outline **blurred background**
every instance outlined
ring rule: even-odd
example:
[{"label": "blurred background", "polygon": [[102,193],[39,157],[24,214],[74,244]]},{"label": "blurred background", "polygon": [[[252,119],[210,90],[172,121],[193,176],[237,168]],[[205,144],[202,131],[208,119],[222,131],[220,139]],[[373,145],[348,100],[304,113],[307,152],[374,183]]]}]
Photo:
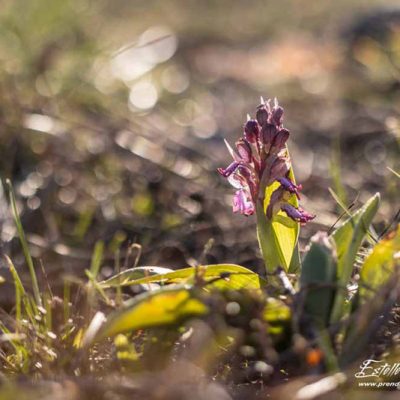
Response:
[{"label": "blurred background", "polygon": [[[34,256],[42,260],[50,276],[81,272],[88,266],[95,241],[105,240],[107,260],[103,275],[112,273],[115,251],[121,244],[138,243],[142,246],[140,264],[180,267],[198,262],[233,262],[258,270],[261,266],[254,229],[254,219],[232,214],[231,205],[233,190],[216,172],[217,167],[225,166],[231,161],[222,139],[233,142],[241,135],[247,112],[253,116],[260,97],[277,98],[285,109],[285,124],[291,131],[290,149],[297,179],[304,186],[303,207],[318,215],[301,233],[301,248],[317,229],[328,230],[342,211],[327,188],[332,188],[344,204],[359,206],[372,192],[381,191],[383,198],[377,233],[381,232],[393,221],[399,206],[399,181],[391,170],[399,171],[400,109],[400,6],[398,1],[338,0],[334,2],[295,0],[268,1],[188,0],[140,1],[112,0],[2,0],[0,8],[0,172],[2,180],[10,178],[14,185],[25,230]],[[0,195],[1,251],[12,255],[15,262],[24,263],[4,189]]]}]

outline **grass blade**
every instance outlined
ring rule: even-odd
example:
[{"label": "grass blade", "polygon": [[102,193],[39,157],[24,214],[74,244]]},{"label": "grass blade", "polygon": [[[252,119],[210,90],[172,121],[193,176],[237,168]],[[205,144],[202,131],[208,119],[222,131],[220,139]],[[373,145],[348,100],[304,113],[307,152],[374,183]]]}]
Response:
[{"label": "grass blade", "polygon": [[396,172],[396,171],[389,167],[386,168],[391,172],[398,178],[400,178],[400,173]]},{"label": "grass blade", "polygon": [[104,247],[104,242],[100,240],[96,242],[92,257],[91,263],[90,272],[94,280],[95,278],[96,280],[98,273],[99,273],[101,264],[103,259]]},{"label": "grass blade", "polygon": [[37,310],[35,306],[38,306],[35,304],[32,305],[24,287],[17,271],[13,263],[9,257],[5,255],[6,260],[8,265],[14,282],[16,294],[16,319],[19,323],[22,318],[22,304],[24,305],[26,313],[33,325],[36,325],[35,316]]},{"label": "grass blade", "polygon": [[7,179],[6,182],[9,191],[9,195],[13,216],[17,229],[22,248],[29,270],[31,278],[32,283],[32,287],[35,300],[38,306],[42,306],[42,301],[41,297],[37,278],[32,258],[29,249],[23,228],[19,215],[16,204],[15,197],[11,181]]}]

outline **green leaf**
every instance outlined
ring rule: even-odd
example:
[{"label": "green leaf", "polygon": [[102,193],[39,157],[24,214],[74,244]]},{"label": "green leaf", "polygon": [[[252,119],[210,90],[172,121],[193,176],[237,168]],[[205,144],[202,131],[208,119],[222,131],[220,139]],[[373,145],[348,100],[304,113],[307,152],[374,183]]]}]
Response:
[{"label": "green leaf", "polygon": [[15,290],[15,304],[16,320],[19,324],[23,316],[23,312],[22,305],[24,305],[25,310],[26,314],[29,318],[31,320],[32,324],[36,324],[35,315],[37,312],[36,306],[32,301],[31,303],[29,297],[26,292],[19,275],[13,263],[9,257],[5,255],[6,260],[14,282]]},{"label": "green leaf", "polygon": [[209,310],[207,306],[201,301],[193,296],[192,291],[180,286],[172,286],[159,289],[153,292],[147,292],[134,298],[121,309],[110,315],[106,322],[99,330],[93,341],[98,341],[110,336],[137,330],[181,323],[188,318],[205,315]]},{"label": "green leaf", "polygon": [[165,274],[170,272],[174,272],[174,270],[167,268],[155,266],[142,266],[128,269],[119,273],[104,281],[100,282],[100,284],[104,289],[113,287],[124,286],[128,283],[134,280],[145,277],[149,276]]},{"label": "green leaf", "polygon": [[336,267],[335,244],[333,239],[320,232],[315,235],[311,240],[311,246],[303,261],[300,279],[300,285],[301,291],[304,296],[304,310],[306,314],[310,316],[315,323],[320,327],[324,326],[328,323],[332,307],[336,281]]},{"label": "green leaf", "polygon": [[369,199],[365,205],[333,232],[332,236],[335,241],[336,245],[338,261],[338,268],[337,273],[339,289],[337,292],[331,318],[331,322],[336,322],[341,318],[346,295],[346,288],[352,275],[355,258],[364,238],[368,231],[373,218],[377,212],[380,199],[379,193],[377,193]]},{"label": "green leaf", "polygon": [[400,255],[400,226],[393,232],[376,244],[371,253],[366,259],[362,267],[360,274],[360,295],[362,300],[372,297],[375,291],[387,282],[394,270],[395,264],[399,263]]},{"label": "green leaf", "polygon": [[[338,137],[333,144],[331,157],[330,162],[330,169],[329,167],[331,177],[336,193],[330,188],[331,193],[340,206],[343,208],[343,205],[348,203],[346,190],[343,184],[341,166],[342,168],[341,155],[340,142],[340,138]],[[347,210],[346,206],[344,209]]]},{"label": "green leaf", "polygon": [[104,242],[100,240],[96,242],[93,252],[92,256],[90,269],[91,275],[95,280],[100,270],[100,269],[103,258],[104,248]]},{"label": "green leaf", "polygon": [[[280,186],[280,182],[275,182],[266,188],[263,211],[258,210],[257,219],[258,236],[261,248],[268,272],[273,272],[279,265],[287,271],[291,270],[291,272],[299,268],[297,244],[299,232],[299,224],[291,219],[283,211],[279,211],[270,221],[265,215],[272,193]],[[292,194],[288,202],[298,208],[298,201],[296,196]],[[295,182],[293,170],[292,168],[288,174],[292,181]]]},{"label": "green leaf", "polygon": [[258,289],[266,283],[258,274],[242,266],[231,264],[217,264],[213,265],[186,268],[167,273],[150,276],[124,282],[121,286],[128,286],[138,284],[155,283],[170,284],[183,283],[194,284],[196,276],[196,272],[199,280],[209,284],[205,287],[215,287],[219,289],[228,289],[232,290],[245,289]]}]

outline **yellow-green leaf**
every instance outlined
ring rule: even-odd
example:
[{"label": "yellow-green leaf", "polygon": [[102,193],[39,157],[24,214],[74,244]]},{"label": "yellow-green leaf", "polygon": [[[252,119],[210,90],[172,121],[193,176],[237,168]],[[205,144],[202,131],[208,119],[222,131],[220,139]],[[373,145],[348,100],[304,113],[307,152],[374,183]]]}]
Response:
[{"label": "yellow-green leaf", "polygon": [[[258,228],[263,230],[263,224],[265,230],[262,241],[265,243],[260,242],[264,255],[268,270],[272,272],[279,266],[283,267],[286,271],[290,270],[297,270],[297,265],[291,261],[298,261],[297,244],[299,232],[299,224],[287,216],[283,211],[279,211],[273,218],[272,221],[265,217],[265,213],[270,201],[271,195],[279,186],[280,182],[275,182],[266,188],[264,204],[264,215],[258,217]],[[294,194],[289,198],[289,203],[298,208],[298,202],[297,198]],[[291,168],[289,176],[294,183],[295,181],[293,170]],[[259,230],[259,239],[261,233]]]},{"label": "yellow-green leaf", "polygon": [[122,286],[126,285],[127,283],[140,278],[172,272],[174,272],[173,270],[168,268],[155,266],[142,266],[128,269],[121,272],[104,281],[100,282],[101,287],[105,289],[108,288]]},{"label": "yellow-green leaf", "polygon": [[360,275],[361,279],[360,284],[360,295],[365,298],[370,297],[374,292],[376,290],[388,280],[393,272],[396,264],[400,264],[400,226],[393,232],[376,244],[371,253],[366,259],[362,267]]},{"label": "yellow-green leaf", "polygon": [[147,292],[134,298],[121,309],[110,315],[106,322],[99,330],[94,340],[97,341],[118,334],[142,329],[175,324],[180,323],[186,319],[192,317],[204,315],[208,313],[208,307],[201,301],[193,296],[191,291],[182,287],[171,286],[159,289],[153,292]]},{"label": "yellow-green leaf", "polygon": [[239,289],[258,289],[266,283],[258,274],[244,267],[233,264],[218,264],[212,265],[185,268],[171,272],[149,276],[124,282],[121,286],[126,286],[138,284],[156,283],[167,284],[181,283],[192,284],[195,282],[196,272],[199,279],[205,283],[207,288],[212,287],[220,289],[238,290]]}]

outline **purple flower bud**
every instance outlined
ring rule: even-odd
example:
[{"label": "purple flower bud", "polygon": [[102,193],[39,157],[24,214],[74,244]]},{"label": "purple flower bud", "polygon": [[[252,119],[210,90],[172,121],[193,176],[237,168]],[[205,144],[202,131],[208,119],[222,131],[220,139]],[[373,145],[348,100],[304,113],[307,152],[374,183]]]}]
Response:
[{"label": "purple flower bud", "polygon": [[274,140],[277,133],[277,129],[275,125],[267,123],[263,126],[261,134],[263,144],[266,146],[272,144]]},{"label": "purple flower bud", "polygon": [[239,165],[239,163],[235,161],[234,160],[226,169],[220,168],[218,168],[217,170],[224,178],[228,177],[236,170]]},{"label": "purple flower bud", "polygon": [[249,119],[246,123],[244,127],[244,135],[247,141],[251,143],[255,143],[257,140],[259,136],[259,131],[260,129],[257,121],[253,119]]},{"label": "purple flower bud", "polygon": [[269,117],[269,113],[268,109],[265,104],[261,104],[258,108],[256,114],[256,118],[260,126],[263,127],[266,123],[267,125]]},{"label": "purple flower bud", "polygon": [[287,191],[293,194],[295,194],[299,199],[299,190],[301,190],[303,186],[294,184],[290,179],[286,177],[281,177],[283,178],[278,178],[277,180],[281,185],[282,188]]},{"label": "purple flower bud", "polygon": [[236,141],[236,146],[238,153],[243,161],[243,162],[248,163],[251,161],[252,150],[250,145],[246,139],[240,139],[237,143]]},{"label": "purple flower bud", "polygon": [[288,130],[283,128],[279,130],[275,137],[273,144],[274,149],[277,151],[279,151],[284,148],[285,145],[288,139],[290,134]]},{"label": "purple flower bud", "polygon": [[277,126],[282,126],[283,116],[284,111],[283,108],[277,105],[273,107],[272,112],[271,118],[271,122]]},{"label": "purple flower bud", "polygon": [[297,208],[288,203],[286,203],[281,206],[281,210],[285,212],[288,216],[289,217],[295,221],[299,222],[302,224],[304,224],[311,220],[315,218],[315,215],[313,215],[307,212],[300,208]]},{"label": "purple flower bud", "polygon": [[254,212],[254,205],[249,195],[245,190],[241,189],[237,191],[236,192],[233,199],[233,212],[235,213],[239,212],[241,214],[248,216],[253,214]]},{"label": "purple flower bud", "polygon": [[288,172],[290,168],[290,164],[289,160],[285,157],[278,157],[273,163],[270,171],[270,175],[268,183],[268,185],[272,183],[280,178],[285,177]]}]

